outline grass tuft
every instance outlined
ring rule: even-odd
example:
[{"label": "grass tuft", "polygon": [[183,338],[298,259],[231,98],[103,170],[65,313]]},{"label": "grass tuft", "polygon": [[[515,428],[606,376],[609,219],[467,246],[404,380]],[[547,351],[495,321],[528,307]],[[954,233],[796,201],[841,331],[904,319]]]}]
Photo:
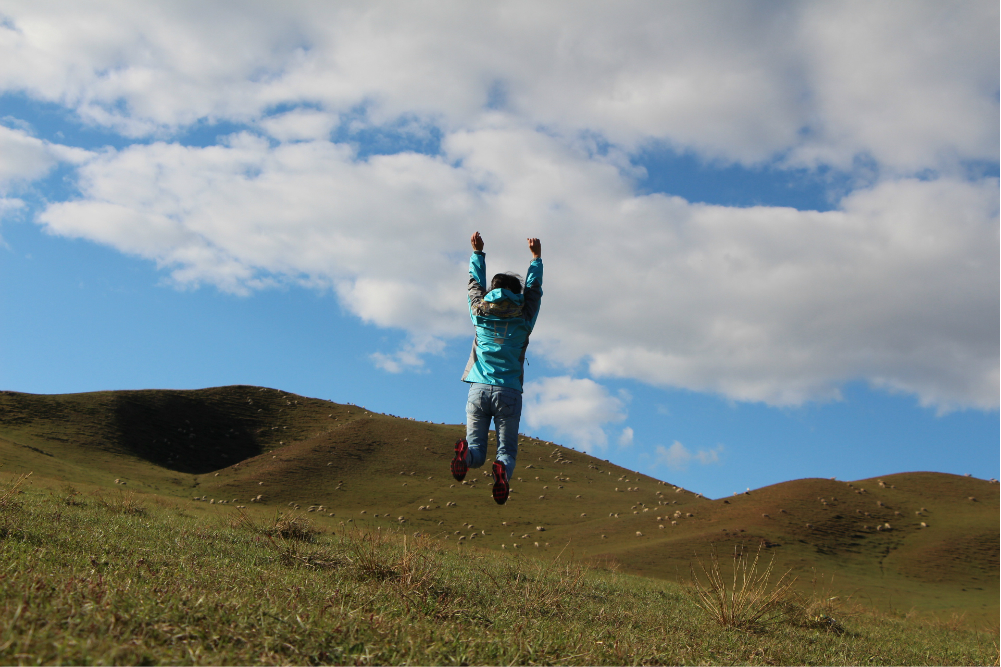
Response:
[{"label": "grass tuft", "polygon": [[96,494],[98,506],[104,509],[118,514],[140,516],[146,514],[146,508],[145,504],[135,491],[119,491],[111,497],[105,497],[99,490]]},{"label": "grass tuft", "polygon": [[20,509],[22,505],[16,498],[19,493],[21,493],[20,488],[32,473],[28,472],[16,477],[16,478],[4,487],[0,487],[0,512],[5,512]]},{"label": "grass tuft", "polygon": [[387,547],[387,536],[383,535],[382,531],[366,532],[355,530],[346,535],[342,543],[346,551],[346,559],[362,579],[369,579],[377,581],[384,581],[393,577],[398,574],[391,551]]},{"label": "grass tuft", "polygon": [[239,517],[229,524],[234,528],[244,529],[254,533],[286,541],[313,542],[320,531],[314,527],[311,521],[300,514],[278,510],[270,523],[260,523],[251,518],[243,509],[238,508]]},{"label": "grass tuft", "polygon": [[298,539],[292,539],[270,534],[266,536],[268,543],[277,555],[279,561],[287,566],[317,569],[326,569],[338,567],[343,564],[343,560],[331,554],[326,550],[308,548],[303,541]]},{"label": "grass tuft", "polygon": [[734,548],[732,578],[729,585],[722,571],[715,545],[711,545],[709,567],[699,558],[699,567],[706,580],[704,584],[696,574],[694,563],[690,565],[693,590],[697,605],[717,623],[725,627],[750,630],[781,620],[788,614],[791,598],[791,590],[796,578],[788,578],[789,572],[784,573],[774,585],[770,585],[774,556],[762,572],[757,573],[763,543],[759,543],[758,549],[750,563],[742,545]]},{"label": "grass tuft", "polygon": [[65,495],[62,502],[68,506],[79,506],[84,505],[82,501],[78,499],[78,496],[82,495],[80,491],[70,484],[64,484],[62,490]]},{"label": "grass tuft", "polygon": [[846,630],[843,622],[850,613],[849,609],[852,604],[852,595],[845,598],[834,593],[833,579],[825,585],[822,579],[819,583],[816,573],[813,579],[812,594],[808,596],[794,595],[787,601],[786,606],[788,621],[792,624],[800,627],[829,632],[839,635],[845,634]]}]

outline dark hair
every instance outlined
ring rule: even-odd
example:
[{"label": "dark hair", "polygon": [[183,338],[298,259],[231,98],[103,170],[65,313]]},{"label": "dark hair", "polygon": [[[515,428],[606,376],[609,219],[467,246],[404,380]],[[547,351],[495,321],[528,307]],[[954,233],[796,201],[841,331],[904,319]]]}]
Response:
[{"label": "dark hair", "polygon": [[508,272],[509,273],[501,273],[497,274],[492,278],[490,288],[492,290],[500,288],[507,289],[516,294],[522,294],[522,283],[520,277],[516,274]]}]

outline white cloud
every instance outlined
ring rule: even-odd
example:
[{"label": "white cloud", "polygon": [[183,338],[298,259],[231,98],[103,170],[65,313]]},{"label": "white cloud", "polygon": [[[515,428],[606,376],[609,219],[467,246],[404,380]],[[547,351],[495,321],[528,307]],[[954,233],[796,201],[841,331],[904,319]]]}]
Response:
[{"label": "white cloud", "polygon": [[463,180],[469,176],[434,158],[415,154],[379,156],[357,163],[349,147],[325,142],[305,142],[271,147],[266,140],[237,134],[226,145],[197,148],[159,143],[100,153],[79,170],[82,200],[51,205],[40,217],[51,233],[94,240],[152,260],[172,269],[172,277],[180,283],[209,282],[229,291],[246,292],[271,276],[335,288],[349,309],[368,322],[430,333],[455,333],[458,315],[465,312],[464,303],[436,287],[463,281],[464,265],[443,259],[454,247],[453,229],[464,230],[476,213],[477,199]]},{"label": "white cloud", "polygon": [[621,433],[618,439],[618,443],[619,447],[623,448],[631,446],[633,444],[634,436],[634,430],[630,427],[625,427]]},{"label": "white cloud", "polygon": [[[998,406],[998,215],[996,179],[962,180],[963,160],[998,160],[998,8],[996,3],[691,3],[565,4],[536,2],[399,4],[296,3],[241,5],[165,3],[101,6],[35,1],[6,4],[0,27],[0,88],[74,108],[86,121],[167,141],[87,154],[40,141],[19,130],[0,129],[0,182],[37,179],[61,159],[79,163],[80,200],[53,203],[38,217],[50,233],[89,239],[156,262],[180,285],[207,283],[239,294],[285,281],[334,289],[347,309],[368,323],[405,330],[417,342],[469,334],[464,301],[466,238],[475,227],[485,234],[491,268],[525,270],[524,236],[541,236],[546,249],[546,294],[532,349],[568,366],[585,361],[594,377],[622,377],[777,405],[835,398],[842,383],[857,379],[911,394],[940,409]],[[878,180],[843,197],[836,211],[822,213],[772,207],[730,208],[635,192],[628,152],[656,140],[706,160],[848,168],[857,160],[872,164]],[[439,128],[441,156],[400,153],[359,160],[351,147],[326,140],[345,121],[358,131],[385,127]],[[245,123],[271,140],[245,132],[206,149],[169,143],[170,134],[201,120]],[[373,359],[389,371],[418,367],[422,346],[416,344]],[[582,430],[584,441],[603,444],[605,421]]]},{"label": "white cloud", "polygon": [[790,161],[848,166],[854,156],[863,155],[876,159],[882,166],[907,173],[935,165],[944,166],[960,159],[998,160],[998,128],[982,122],[990,115],[997,116],[999,21],[997,2],[874,2],[861,4],[849,2],[803,3],[803,14],[796,35],[810,75],[811,105],[817,114],[810,123],[811,135],[793,150]]},{"label": "white cloud", "polygon": [[430,337],[411,338],[402,344],[398,350],[389,354],[374,352],[371,357],[376,366],[387,372],[396,374],[408,370],[422,370],[424,365],[424,357],[428,354],[440,353],[444,347],[444,342],[438,338]]},{"label": "white cloud", "polygon": [[998,382],[998,182],[896,180],[848,195],[838,210],[824,213],[772,207],[732,208],[694,204],[664,195],[636,196],[613,163],[582,156],[575,146],[515,125],[499,115],[491,126],[447,135],[442,158],[408,153],[356,160],[350,148],[320,140],[277,146],[245,134],[230,138],[228,145],[197,148],[158,143],[99,153],[80,169],[81,200],[51,205],[39,218],[52,233],[91,239],[159,262],[181,283],[207,282],[238,293],[281,279],[334,287],[346,307],[365,321],[422,336],[464,336],[469,327],[464,297],[466,240],[472,228],[484,232],[490,270],[523,270],[529,258],[522,239],[532,234],[543,238],[546,268],[543,307],[532,348],[568,365],[586,360],[594,377],[623,377],[777,405],[837,397],[840,384],[857,379],[914,393],[927,405],[995,407]]},{"label": "white cloud", "polygon": [[0,193],[4,193],[12,183],[30,181],[45,175],[57,162],[45,142],[31,136],[21,129],[13,129],[0,125]]},{"label": "white cloud", "polygon": [[259,124],[268,135],[280,141],[296,141],[314,139],[326,139],[338,122],[337,115],[310,109],[300,109],[275,116],[270,116],[261,120]]},{"label": "white cloud", "polygon": [[[632,254],[614,253],[617,260],[648,266],[647,278],[659,305],[641,333],[611,318],[603,318],[603,338],[609,345],[591,356],[593,374],[636,377],[652,382],[719,392],[732,398],[794,405],[813,398],[836,397],[838,384],[856,376],[917,393],[925,403],[996,407],[998,380],[997,351],[997,181],[976,185],[955,181],[900,181],[853,194],[843,202],[842,211],[821,214],[762,208],[737,211],[714,207],[688,207],[676,227],[657,230],[653,224],[642,224],[634,231],[658,251]],[[623,298],[622,310],[643,309],[643,292]],[[564,337],[561,350],[574,349]]]},{"label": "white cloud", "polygon": [[[958,159],[997,159],[998,6],[992,2],[774,3],[541,3],[518,0],[496,3],[322,3],[198,4],[167,2],[125,6],[33,1],[6,3],[6,24],[0,28],[0,87],[73,107],[87,120],[134,134],[169,131],[200,119],[251,122],[277,106],[305,102],[337,114],[366,106],[376,123],[410,114],[435,119],[447,130],[475,125],[493,91],[503,90],[501,107],[531,123],[572,134],[581,130],[596,132],[617,144],[633,147],[655,137],[710,158],[754,163],[788,153],[793,162],[850,164],[852,156],[864,155],[906,173]],[[317,129],[287,128],[284,132],[315,137]]]},{"label": "white cloud", "polygon": [[685,470],[691,462],[695,462],[705,465],[718,463],[723,449],[722,444],[708,450],[701,449],[694,453],[677,440],[669,448],[659,444],[656,448],[655,465],[665,465],[673,470]]},{"label": "white cloud", "polygon": [[[626,417],[623,402],[610,394],[605,387],[589,379],[577,379],[565,376],[543,378],[527,382],[524,388],[524,417],[527,424],[533,428],[549,427],[562,435],[571,439],[573,445],[587,451],[603,448],[607,445],[607,436],[603,428],[605,424],[623,421]],[[626,429],[631,436],[631,428]]]}]

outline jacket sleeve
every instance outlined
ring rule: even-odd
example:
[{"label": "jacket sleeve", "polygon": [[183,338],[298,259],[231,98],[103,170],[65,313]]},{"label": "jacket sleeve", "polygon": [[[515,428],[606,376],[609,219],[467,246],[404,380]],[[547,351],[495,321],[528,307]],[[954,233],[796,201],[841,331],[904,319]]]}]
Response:
[{"label": "jacket sleeve", "polygon": [[538,316],[541,303],[543,274],[543,264],[541,259],[534,259],[529,266],[526,278],[526,282],[524,292],[525,299],[524,304],[524,317],[530,329],[534,329],[535,323]]},{"label": "jacket sleeve", "polygon": [[485,287],[486,279],[485,254],[481,252],[473,252],[470,258],[469,266],[468,297],[470,315],[471,319],[482,302],[482,300],[486,293]]}]

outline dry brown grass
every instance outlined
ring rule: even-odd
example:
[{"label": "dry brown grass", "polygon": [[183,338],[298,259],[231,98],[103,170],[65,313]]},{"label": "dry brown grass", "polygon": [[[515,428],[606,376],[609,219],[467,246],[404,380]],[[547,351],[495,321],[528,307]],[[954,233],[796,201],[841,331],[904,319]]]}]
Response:
[{"label": "dry brown grass", "polygon": [[28,472],[14,478],[12,482],[0,488],[0,511],[6,511],[18,509],[22,506],[16,498],[20,492],[20,488],[33,473]]},{"label": "dry brown grass", "polygon": [[382,581],[397,576],[397,571],[392,555],[386,547],[388,536],[379,531],[368,531],[354,530],[344,534],[342,543],[345,550],[345,558],[362,578]]},{"label": "dry brown grass", "polygon": [[709,567],[700,559],[696,560],[705,579],[705,583],[697,576],[694,564],[690,564],[692,586],[696,604],[721,626],[749,630],[780,620],[788,614],[792,597],[791,590],[796,578],[788,578],[789,572],[784,573],[773,586],[770,582],[774,560],[774,556],[762,572],[757,572],[763,544],[759,543],[758,549],[750,563],[742,546],[735,546],[733,558],[732,579],[728,583],[722,571],[715,545],[711,545]]},{"label": "dry brown grass", "polygon": [[812,593],[808,596],[800,595],[792,596],[785,605],[790,622],[796,625],[835,633],[839,635],[845,632],[843,621],[848,617],[857,615],[859,611],[852,595],[843,596],[836,593],[832,576],[828,581],[815,573],[812,579]]},{"label": "dry brown grass", "polygon": [[62,502],[68,506],[79,506],[84,504],[78,497],[82,495],[80,491],[70,484],[63,484],[62,491],[66,494],[63,498]]},{"label": "dry brown grass", "polygon": [[144,515],[147,510],[143,499],[141,499],[135,491],[120,491],[107,498],[99,491],[95,494],[97,499],[97,505],[105,509],[116,513],[128,515]]},{"label": "dry brown grass", "polygon": [[257,522],[241,508],[237,508],[238,517],[230,522],[231,527],[243,529],[258,534],[287,541],[313,542],[320,531],[314,527],[312,521],[305,517],[300,513],[277,510],[273,519],[269,522]]}]

